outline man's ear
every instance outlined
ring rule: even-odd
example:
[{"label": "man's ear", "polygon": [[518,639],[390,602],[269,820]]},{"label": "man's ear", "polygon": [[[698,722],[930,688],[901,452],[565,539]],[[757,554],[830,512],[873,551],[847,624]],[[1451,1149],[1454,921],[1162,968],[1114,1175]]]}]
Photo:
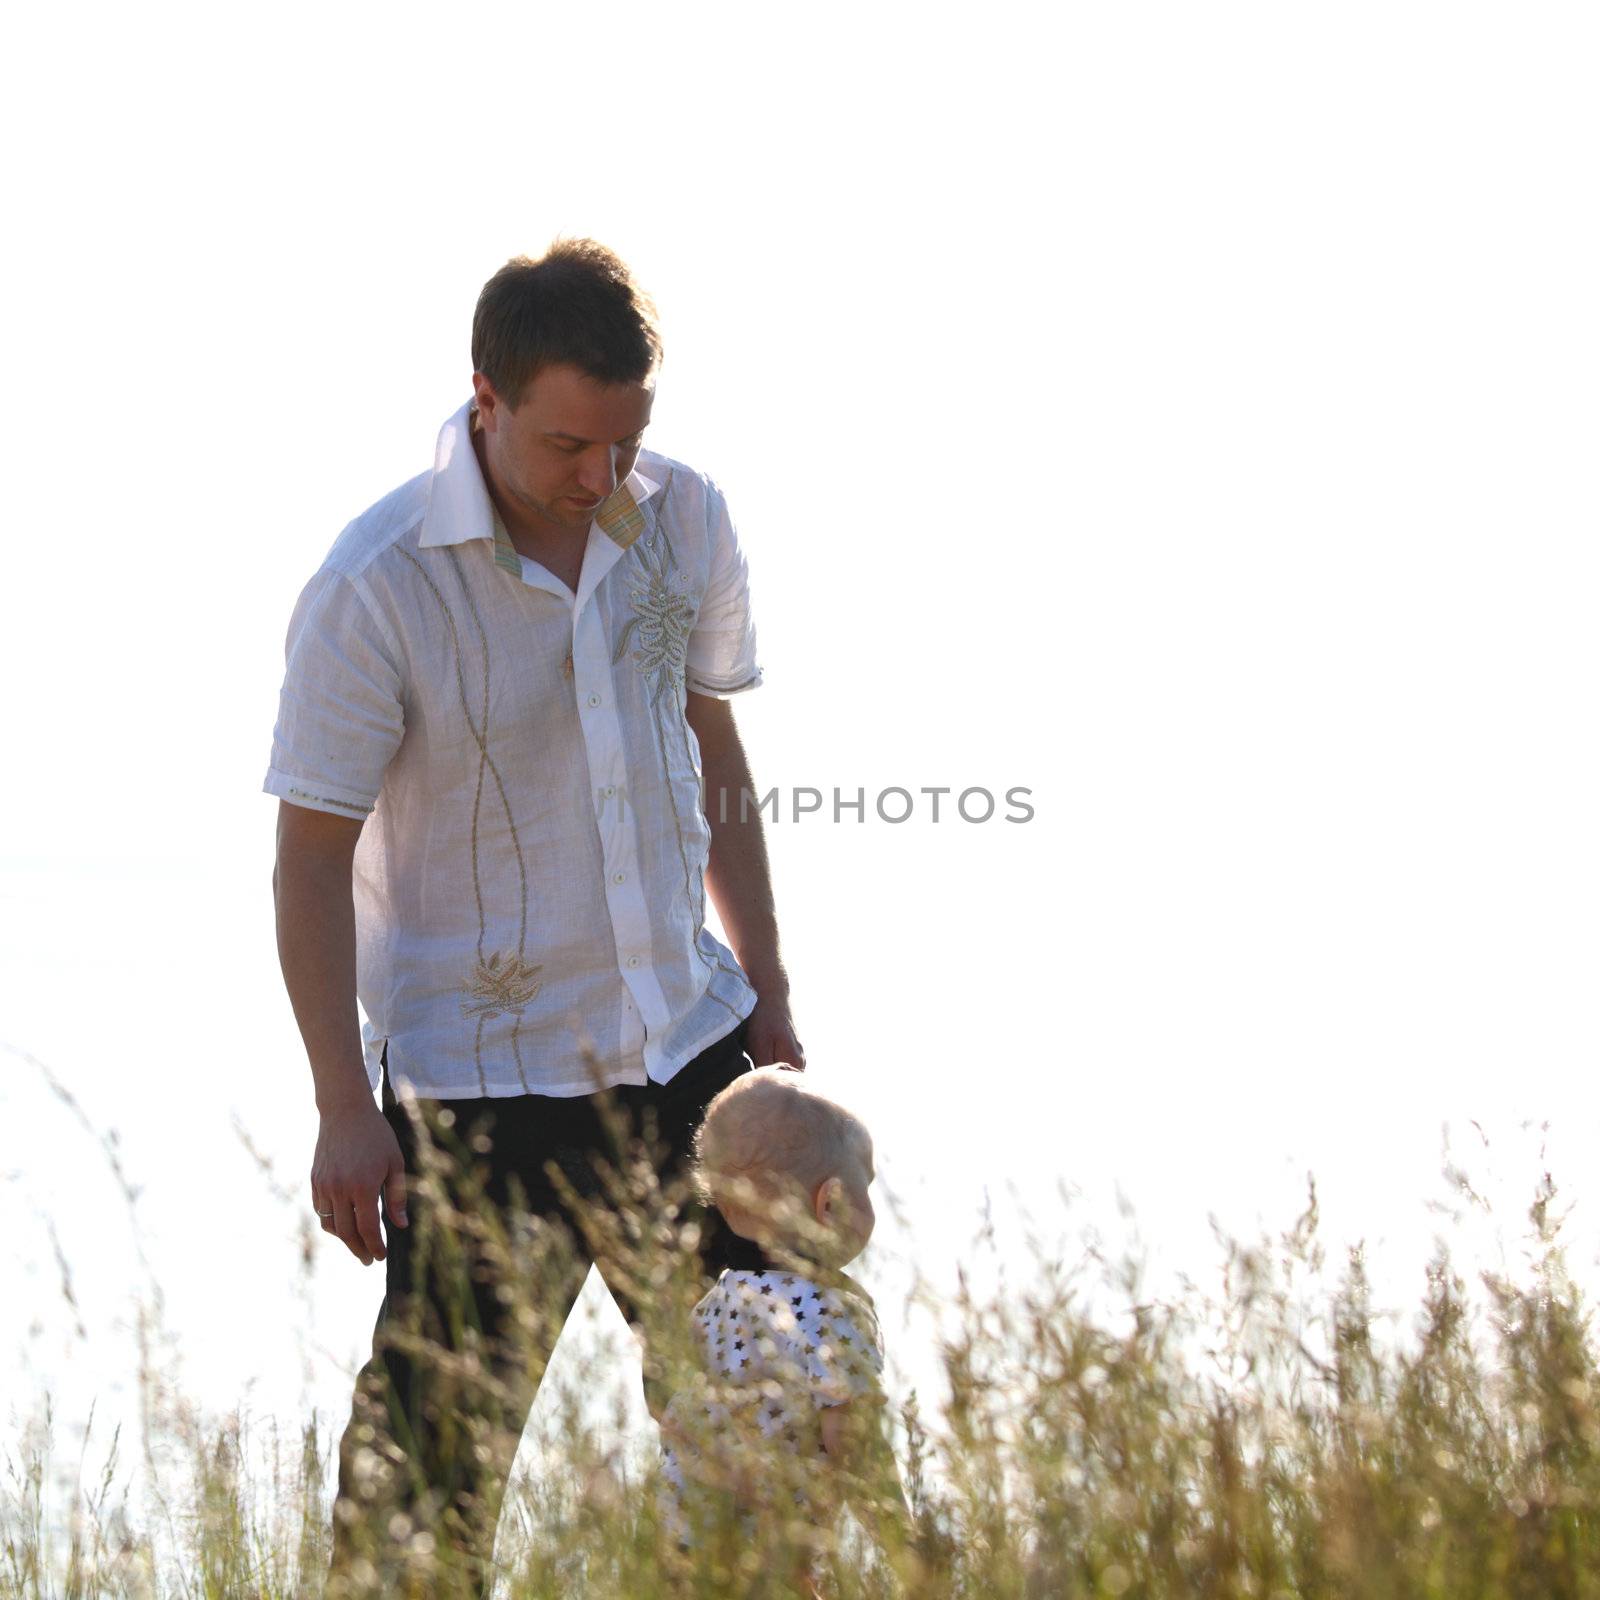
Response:
[{"label": "man's ear", "polygon": [[502,408],[508,410],[489,379],[483,373],[473,372],[472,380],[476,405],[483,426],[487,429],[492,429]]}]

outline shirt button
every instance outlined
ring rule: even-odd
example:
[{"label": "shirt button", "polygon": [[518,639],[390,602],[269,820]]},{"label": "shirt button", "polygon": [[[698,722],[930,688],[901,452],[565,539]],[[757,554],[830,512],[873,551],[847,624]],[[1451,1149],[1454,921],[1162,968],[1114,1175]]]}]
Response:
[{"label": "shirt button", "polygon": [[627,960],[627,966],[630,968],[637,968],[641,962],[639,956],[630,956]]},{"label": "shirt button", "polygon": [[612,798],[615,794],[615,790],[614,786],[605,786],[602,791],[603,798]]},{"label": "shirt button", "polygon": [[613,881],[616,884],[622,884],[626,879],[626,872],[619,871],[614,874]]},{"label": "shirt button", "polygon": [[590,693],[587,698],[587,704],[591,707],[598,707],[601,703],[601,696],[596,693]]}]

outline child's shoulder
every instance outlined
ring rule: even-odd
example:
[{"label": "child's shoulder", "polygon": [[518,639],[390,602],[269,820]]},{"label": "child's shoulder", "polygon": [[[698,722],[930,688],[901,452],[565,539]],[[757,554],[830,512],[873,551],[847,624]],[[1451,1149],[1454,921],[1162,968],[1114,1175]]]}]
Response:
[{"label": "child's shoulder", "polygon": [[822,1337],[842,1337],[848,1342],[857,1337],[864,1348],[882,1352],[882,1338],[874,1302],[865,1288],[842,1273],[831,1273],[826,1279],[794,1276],[791,1303],[801,1327]]},{"label": "child's shoulder", "polygon": [[763,1269],[725,1268],[714,1285],[695,1308],[702,1322],[743,1312],[775,1320],[783,1326],[810,1329],[828,1325],[856,1328],[871,1346],[883,1347],[876,1307],[866,1288],[842,1273],[830,1273],[825,1279],[779,1268]]},{"label": "child's shoulder", "polygon": [[836,1319],[847,1319],[855,1322],[871,1339],[873,1343],[881,1345],[881,1334],[875,1303],[870,1294],[860,1283],[840,1272],[837,1282],[822,1287],[823,1303],[829,1315]]}]

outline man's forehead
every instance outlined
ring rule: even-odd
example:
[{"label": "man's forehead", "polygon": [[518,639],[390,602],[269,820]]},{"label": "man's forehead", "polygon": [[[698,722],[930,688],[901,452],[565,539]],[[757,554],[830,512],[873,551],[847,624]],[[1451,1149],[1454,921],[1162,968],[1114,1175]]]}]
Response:
[{"label": "man's forehead", "polygon": [[613,443],[640,430],[649,420],[655,392],[654,375],[641,382],[603,383],[569,366],[545,368],[530,383],[517,410],[528,412],[528,422],[541,434],[584,443]]}]

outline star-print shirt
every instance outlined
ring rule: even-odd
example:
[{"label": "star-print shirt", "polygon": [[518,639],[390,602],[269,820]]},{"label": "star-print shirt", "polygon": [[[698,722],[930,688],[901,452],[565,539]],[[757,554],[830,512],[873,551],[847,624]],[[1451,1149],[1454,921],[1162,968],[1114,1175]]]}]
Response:
[{"label": "star-print shirt", "polygon": [[[794,1482],[797,1501],[811,1501],[805,1483],[814,1476],[816,1497],[823,1497],[820,1475],[828,1470],[821,1438],[820,1411],[861,1397],[871,1404],[882,1403],[883,1345],[870,1297],[847,1279],[842,1287],[823,1286],[806,1277],[778,1269],[728,1270],[695,1308],[696,1347],[703,1364],[693,1383],[673,1396],[663,1417],[663,1518],[682,1543],[693,1543],[686,1512],[705,1482],[727,1483],[730,1471],[744,1481],[746,1503],[764,1499],[759,1478]],[[788,1470],[770,1470],[779,1452]]]}]

